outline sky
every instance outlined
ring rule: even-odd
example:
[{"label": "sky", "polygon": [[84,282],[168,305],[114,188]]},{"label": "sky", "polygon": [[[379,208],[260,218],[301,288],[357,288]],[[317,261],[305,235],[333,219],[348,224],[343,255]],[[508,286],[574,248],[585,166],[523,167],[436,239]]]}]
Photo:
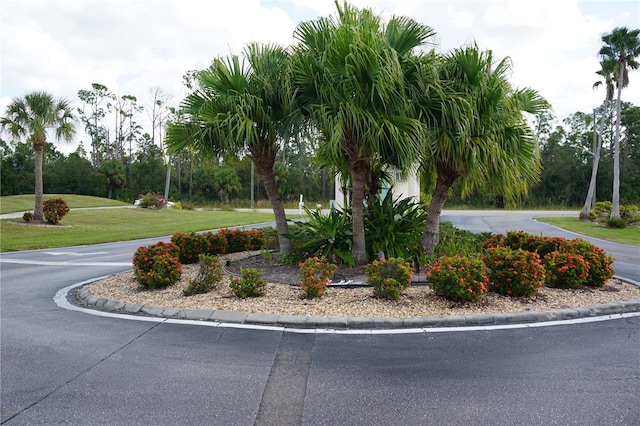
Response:
[{"label": "sky", "polygon": [[[241,53],[244,45],[250,42],[293,44],[293,31],[299,23],[335,13],[334,0],[243,0],[221,1],[185,0],[0,0],[0,116],[13,97],[21,97],[30,92],[43,90],[67,99],[76,107],[82,106],[77,94],[80,89],[90,89],[92,83],[100,83],[116,94],[136,96],[141,104],[150,104],[152,90],[159,89],[168,97],[170,104],[177,106],[186,94],[181,78],[186,71],[206,68],[215,57]],[[393,15],[406,15],[436,30],[435,49],[443,53],[473,42],[483,49],[492,49],[495,58],[511,57],[513,67],[510,79],[514,87],[529,87],[535,89],[550,102],[559,121],[578,111],[589,112],[604,99],[604,89],[593,89],[599,67],[598,51],[602,45],[601,37],[617,27],[640,28],[640,0],[446,0],[351,0],[352,5],[371,8],[385,19]],[[623,92],[623,99],[640,106],[640,70],[630,73],[630,84]],[[68,154],[75,149],[76,143],[68,145],[56,142],[57,149]],[[89,146],[89,138],[80,130],[77,138]]]}]

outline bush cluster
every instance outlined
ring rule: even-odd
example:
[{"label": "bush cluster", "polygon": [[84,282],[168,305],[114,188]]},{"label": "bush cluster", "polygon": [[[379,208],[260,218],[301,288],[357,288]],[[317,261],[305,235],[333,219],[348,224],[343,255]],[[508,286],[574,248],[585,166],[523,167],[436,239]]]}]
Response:
[{"label": "bush cluster", "polygon": [[182,266],[179,260],[180,250],[175,244],[159,242],[145,247],[139,247],[134,254],[133,261],[133,267],[134,274],[140,286],[146,289],[154,289],[166,287],[171,285],[178,281],[182,273]]},{"label": "bush cluster", "polygon": [[189,280],[187,287],[183,291],[183,295],[188,296],[199,294],[207,293],[213,290],[222,279],[224,275],[221,264],[217,256],[203,255],[199,255],[199,270],[194,280]]},{"label": "bush cluster", "polygon": [[577,288],[585,284],[589,273],[589,265],[581,255],[567,251],[558,251],[547,254],[544,259],[544,263],[546,272],[546,278],[545,282],[547,286],[555,288]]},{"label": "bush cluster", "polygon": [[568,240],[564,242],[560,249],[566,251],[581,255],[588,264],[589,268],[588,276],[585,285],[596,287],[603,287],[608,280],[612,278],[614,274],[614,270],[612,266],[613,258],[606,253],[602,248],[595,246],[587,241],[579,238],[578,239]]},{"label": "bush cluster", "polygon": [[226,238],[228,253],[240,252],[250,250],[261,250],[266,244],[266,239],[263,232],[258,229],[245,230],[237,229],[222,229],[217,231]]},{"label": "bush cluster", "polygon": [[62,218],[69,212],[69,208],[66,203],[62,198],[53,199],[45,200],[43,204],[43,215],[46,221],[50,223],[55,224],[59,223]]},{"label": "bush cluster", "polygon": [[322,295],[331,277],[337,268],[335,264],[329,263],[324,256],[319,258],[317,257],[308,258],[299,264],[301,283],[301,288],[304,295],[308,298],[314,298]]},{"label": "bush cluster", "polygon": [[605,201],[601,202],[597,202],[594,207],[590,212],[590,219],[605,224],[610,227],[621,228],[640,222],[640,208],[636,205],[619,205],[620,219],[611,219],[610,216],[612,208],[612,203],[609,201]]},{"label": "bush cluster", "polygon": [[481,294],[487,291],[488,279],[484,262],[480,258],[456,256],[442,256],[437,262],[431,265],[425,270],[425,274],[431,285],[432,290],[438,295],[450,300],[457,302],[472,302],[477,301]]},{"label": "bush cluster", "polygon": [[22,217],[25,222],[30,222],[34,220],[34,213],[32,212],[25,212]]},{"label": "bush cluster", "polygon": [[230,283],[229,286],[233,293],[238,297],[244,299],[248,297],[255,297],[263,295],[266,288],[266,282],[262,277],[261,271],[253,268],[241,268],[241,278],[233,278]]},{"label": "bush cluster", "polygon": [[507,247],[496,247],[488,249],[486,254],[483,258],[485,264],[488,268],[489,286],[489,291],[512,297],[530,297],[543,285],[545,276],[545,269],[537,253],[524,250],[519,248],[514,250]]},{"label": "bush cluster", "polygon": [[154,193],[150,192],[144,195],[140,194],[140,207],[150,209],[161,209],[165,204],[165,199],[163,195],[159,193]]},{"label": "bush cluster", "polygon": [[365,273],[368,278],[368,283],[373,287],[373,291],[376,296],[391,300],[395,300],[399,299],[401,292],[410,286],[413,273],[410,263],[401,258],[392,258],[384,259],[376,260],[365,266]]},{"label": "bush cluster", "polygon": [[208,243],[206,239],[203,235],[194,232],[186,233],[177,232],[171,236],[171,242],[177,245],[180,250],[180,254],[179,258],[181,263],[188,264],[197,262],[201,254],[207,254],[208,250]]}]

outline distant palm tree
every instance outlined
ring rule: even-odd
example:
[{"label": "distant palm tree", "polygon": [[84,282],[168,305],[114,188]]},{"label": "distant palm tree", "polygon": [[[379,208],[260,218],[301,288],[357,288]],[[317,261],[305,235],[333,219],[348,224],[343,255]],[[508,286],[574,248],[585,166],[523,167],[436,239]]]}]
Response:
[{"label": "distant palm tree", "polygon": [[[602,145],[605,117],[609,109],[610,102],[613,100],[614,87],[613,83],[614,77],[613,77],[616,61],[611,59],[605,59],[601,61],[601,69],[595,73],[601,76],[604,80],[606,95],[602,108],[598,133],[598,138],[593,160],[591,177],[587,195],[584,206],[579,216],[579,220],[590,220],[590,211],[595,193],[597,175]],[[594,88],[603,84],[603,81],[597,81],[593,86]]]},{"label": "distant palm tree", "polygon": [[8,106],[4,117],[0,118],[0,125],[2,129],[17,138],[25,138],[31,142],[35,153],[35,197],[34,220],[41,221],[43,217],[43,178],[42,174],[43,156],[48,131],[53,131],[57,140],[58,138],[70,142],[75,134],[75,118],[69,103],[63,99],[56,99],[49,93],[36,91],[28,94],[21,98],[14,98]]},{"label": "distant palm tree", "polygon": [[[486,187],[505,198],[512,205],[538,178],[540,170],[540,159],[538,145],[532,130],[525,121],[523,112],[538,114],[548,109],[549,105],[536,91],[527,88],[514,90],[506,79],[511,66],[508,58],[494,63],[492,51],[480,51],[476,44],[467,47],[456,49],[445,56],[441,66],[441,87],[452,95],[441,97],[442,102],[431,101],[425,108],[432,108],[434,112],[424,111],[433,118],[428,124],[430,141],[424,152],[422,160],[423,174],[435,189],[429,205],[426,225],[421,240],[422,249],[427,254],[432,253],[439,240],[439,225],[441,213],[451,187],[457,180],[461,180],[463,196],[479,186]],[[461,99],[447,106],[446,99]]]},{"label": "distant palm tree", "polygon": [[603,36],[602,40],[604,44],[599,52],[603,59],[613,59],[617,61],[617,67],[615,78],[617,89],[616,112],[616,128],[614,142],[614,171],[611,219],[620,219],[619,199],[620,173],[620,136],[621,114],[621,97],[622,89],[628,86],[629,82],[629,69],[637,70],[640,65],[636,60],[640,55],[640,29],[630,31],[627,27],[620,27],[614,29],[611,33]]},{"label": "distant palm tree", "polygon": [[199,153],[217,158],[233,153],[247,153],[255,165],[257,172],[263,181],[268,198],[274,212],[281,254],[290,253],[290,240],[284,236],[289,232],[284,206],[275,177],[274,166],[280,142],[289,135],[292,125],[293,97],[288,79],[289,55],[284,47],[253,43],[246,46],[244,53],[247,63],[237,56],[215,59],[210,67],[198,73],[199,87],[181,103],[180,113],[184,118],[168,126],[166,143],[172,153],[180,152],[185,146],[191,146]]}]

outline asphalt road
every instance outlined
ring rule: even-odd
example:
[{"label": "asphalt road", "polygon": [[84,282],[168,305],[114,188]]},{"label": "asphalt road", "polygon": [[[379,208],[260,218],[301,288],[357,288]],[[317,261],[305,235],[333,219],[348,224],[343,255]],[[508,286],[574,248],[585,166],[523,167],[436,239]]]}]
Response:
[{"label": "asphalt road", "polygon": [[[129,269],[132,253],[138,246],[157,241],[152,240],[4,254],[0,255],[0,367],[1,425],[67,425],[400,425],[640,425],[640,316],[597,322],[576,323],[552,326],[404,334],[299,333],[288,331],[135,320],[93,315],[59,308],[52,299],[60,289],[79,282]],[[466,223],[469,228],[504,226],[536,233],[539,225],[549,235],[547,226],[521,218],[469,214],[450,217],[455,224]],[[638,265],[635,248],[617,247],[623,264]]]}]

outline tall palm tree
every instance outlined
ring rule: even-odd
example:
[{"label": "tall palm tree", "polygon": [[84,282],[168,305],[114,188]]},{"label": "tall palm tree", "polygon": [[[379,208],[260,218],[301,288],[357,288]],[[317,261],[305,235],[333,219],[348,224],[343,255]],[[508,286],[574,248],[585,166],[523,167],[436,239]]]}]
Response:
[{"label": "tall palm tree", "polygon": [[288,226],[283,204],[274,172],[274,165],[281,140],[290,134],[292,113],[294,109],[293,98],[289,82],[289,54],[285,48],[275,45],[265,45],[254,43],[246,46],[244,52],[245,61],[236,55],[215,59],[210,67],[198,73],[199,87],[181,103],[181,112],[183,119],[170,125],[167,132],[167,145],[172,153],[178,152],[188,145],[204,155],[221,157],[231,153],[246,152],[255,165],[257,172],[263,181],[268,198],[274,212],[281,254],[290,253],[290,240],[283,235],[288,234]]},{"label": "tall palm tree", "polygon": [[293,37],[299,42],[295,48],[293,67],[293,80],[298,100],[303,112],[323,134],[322,156],[340,167],[345,164],[352,181],[351,203],[353,231],[352,254],[357,265],[367,263],[364,229],[364,211],[365,187],[376,186],[367,179],[375,175],[374,165],[382,163],[393,165],[402,170],[409,168],[415,161],[419,148],[421,126],[419,120],[409,117],[410,103],[406,91],[402,57],[411,56],[414,49],[423,44],[434,34],[433,30],[408,18],[394,17],[386,25],[369,9],[358,9],[345,3],[341,6],[336,2],[337,15],[298,24]]},{"label": "tall palm tree", "polygon": [[621,97],[622,89],[628,86],[629,82],[629,78],[628,74],[630,69],[636,70],[640,65],[636,60],[640,55],[640,29],[630,31],[627,27],[620,27],[614,29],[611,33],[603,36],[602,40],[604,44],[599,52],[603,59],[613,59],[617,61],[617,71],[615,77],[617,88],[616,113],[616,128],[614,142],[614,172],[612,202],[611,219],[620,219],[619,201],[620,171],[620,139],[621,105]]},{"label": "tall palm tree", "polygon": [[[428,211],[427,221],[421,240],[422,250],[428,254],[432,253],[439,240],[439,221],[449,190],[456,181],[460,179],[463,195],[480,186],[490,188],[512,205],[537,180],[540,170],[539,150],[533,132],[524,119],[523,112],[536,114],[548,109],[548,103],[535,91],[529,88],[514,90],[506,79],[511,66],[508,57],[495,63],[491,51],[480,51],[477,45],[456,49],[445,56],[441,66],[442,87],[452,92],[451,98],[460,96],[467,102],[460,101],[448,106],[433,100],[423,108],[436,110],[431,115],[433,120],[428,124],[430,141],[425,150],[422,161],[423,173],[434,189]],[[445,96],[442,101],[450,98]]]},{"label": "tall palm tree", "polygon": [[603,103],[600,120],[598,133],[598,137],[593,160],[591,177],[587,195],[583,208],[579,215],[579,220],[590,220],[590,211],[595,193],[596,183],[603,138],[604,125],[605,117],[608,112],[610,103],[613,99],[614,87],[613,82],[614,78],[613,76],[615,68],[615,60],[609,59],[601,60],[601,69],[595,73],[599,75],[604,79],[604,82],[601,80],[594,83],[593,87],[599,87],[601,84],[605,84],[606,94],[605,99]]},{"label": "tall palm tree", "polygon": [[42,174],[43,154],[47,139],[47,132],[52,131],[58,140],[71,141],[75,133],[75,118],[70,105],[67,100],[55,98],[47,92],[36,91],[28,94],[21,98],[14,98],[7,107],[4,117],[0,118],[0,126],[14,137],[28,139],[32,144],[35,155],[35,197],[34,220],[41,221],[43,217],[43,178]]}]

